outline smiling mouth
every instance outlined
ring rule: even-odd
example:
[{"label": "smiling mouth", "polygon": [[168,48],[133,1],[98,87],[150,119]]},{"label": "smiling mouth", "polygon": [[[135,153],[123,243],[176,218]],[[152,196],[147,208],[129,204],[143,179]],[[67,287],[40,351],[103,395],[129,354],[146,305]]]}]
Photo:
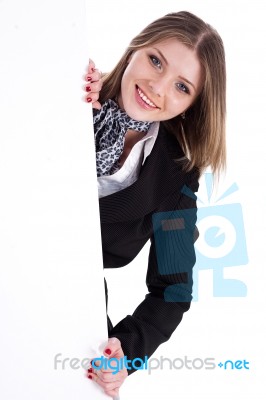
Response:
[{"label": "smiling mouth", "polygon": [[156,106],[157,105],[153,103],[140,88],[136,85],[136,88],[139,95],[143,102],[148,106],[155,109],[160,108]]}]

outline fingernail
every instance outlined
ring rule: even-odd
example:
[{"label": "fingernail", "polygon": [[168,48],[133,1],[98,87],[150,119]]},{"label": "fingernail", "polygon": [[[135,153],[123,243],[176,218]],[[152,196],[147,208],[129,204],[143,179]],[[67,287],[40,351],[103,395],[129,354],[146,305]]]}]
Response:
[{"label": "fingernail", "polygon": [[109,355],[110,355],[112,351],[108,348],[106,350],[105,348],[105,353]]},{"label": "fingernail", "polygon": [[91,91],[91,87],[89,86],[87,86],[86,89],[87,92],[90,92]]},{"label": "fingernail", "polygon": [[91,102],[93,100],[90,98],[91,97],[87,98],[87,102]]},{"label": "fingernail", "polygon": [[90,367],[88,370],[89,373],[92,373],[93,371],[92,367],[91,369]]},{"label": "fingernail", "polygon": [[92,375],[88,375],[89,380],[90,379],[93,379]]},{"label": "fingernail", "polygon": [[87,81],[91,81],[92,79],[92,77],[88,76],[87,75],[87,79],[86,77]]}]

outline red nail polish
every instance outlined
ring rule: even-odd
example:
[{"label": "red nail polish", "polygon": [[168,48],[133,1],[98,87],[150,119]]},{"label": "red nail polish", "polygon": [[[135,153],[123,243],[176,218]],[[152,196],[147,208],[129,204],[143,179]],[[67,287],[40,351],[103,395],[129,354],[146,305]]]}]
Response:
[{"label": "red nail polish", "polygon": [[111,353],[111,351],[108,347],[106,350],[105,348],[105,354],[106,352],[109,356]]},{"label": "red nail polish", "polygon": [[88,375],[89,380],[90,379],[92,379],[94,378],[90,375]]},{"label": "red nail polish", "polygon": [[87,76],[87,81],[89,81],[89,82],[93,79],[91,77]]},{"label": "red nail polish", "polygon": [[92,373],[93,371],[92,367],[91,369],[90,367],[88,370],[89,373]]},{"label": "red nail polish", "polygon": [[86,89],[87,92],[90,92],[91,91],[91,87],[89,86],[87,86]]},{"label": "red nail polish", "polygon": [[91,102],[93,100],[90,98],[91,97],[87,98],[87,102]]}]

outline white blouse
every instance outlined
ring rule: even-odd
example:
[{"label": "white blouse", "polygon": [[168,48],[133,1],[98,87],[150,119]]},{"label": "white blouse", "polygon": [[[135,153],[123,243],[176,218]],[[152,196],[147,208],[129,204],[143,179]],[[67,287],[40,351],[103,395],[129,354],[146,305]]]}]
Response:
[{"label": "white blouse", "polygon": [[121,190],[129,186],[135,182],[138,178],[141,167],[151,152],[155,142],[158,135],[159,127],[159,122],[154,122],[150,127],[146,135],[139,141],[133,146],[129,154],[121,168],[118,171],[111,175],[105,176],[101,176],[97,178],[98,182],[98,192],[99,198],[106,196]]}]

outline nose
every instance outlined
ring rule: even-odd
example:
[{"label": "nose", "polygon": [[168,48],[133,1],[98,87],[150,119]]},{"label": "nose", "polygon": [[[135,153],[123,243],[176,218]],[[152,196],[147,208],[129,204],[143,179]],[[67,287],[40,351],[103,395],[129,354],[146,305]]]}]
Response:
[{"label": "nose", "polygon": [[149,82],[149,86],[152,92],[159,97],[163,97],[166,91],[166,84],[164,80],[162,79],[156,79],[158,80],[153,80]]}]

